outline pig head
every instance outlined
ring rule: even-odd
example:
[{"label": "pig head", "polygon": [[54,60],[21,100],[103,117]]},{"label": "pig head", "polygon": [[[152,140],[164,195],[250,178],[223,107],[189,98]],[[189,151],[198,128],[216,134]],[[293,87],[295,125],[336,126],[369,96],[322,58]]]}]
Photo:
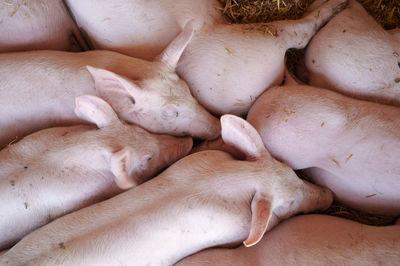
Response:
[{"label": "pig head", "polygon": [[[107,138],[116,138],[123,148],[113,154],[110,159],[110,168],[115,177],[115,181],[120,188],[126,189],[140,184],[146,181],[167,166],[184,156],[190,151],[192,144],[191,138],[178,138],[167,135],[157,135],[146,132],[145,130],[135,125],[129,125],[119,120],[113,109],[105,101],[95,96],[87,95],[83,95],[76,98],[76,105],[75,112],[78,117],[91,122],[95,124],[106,133]],[[111,139],[111,141],[116,142],[115,140]]]},{"label": "pig head", "polygon": [[193,98],[187,84],[176,74],[175,70],[180,57],[191,39],[193,34],[193,21],[189,21],[185,26],[183,30],[168,46],[161,54],[154,59],[154,70],[148,73],[140,80],[130,80],[109,71],[88,66],[87,68],[94,80],[96,89],[100,96],[108,101],[116,111],[122,119],[128,122],[137,124],[154,133],[166,133],[178,136],[190,135],[202,139],[211,139],[217,137],[220,132],[219,120],[213,116]]}]

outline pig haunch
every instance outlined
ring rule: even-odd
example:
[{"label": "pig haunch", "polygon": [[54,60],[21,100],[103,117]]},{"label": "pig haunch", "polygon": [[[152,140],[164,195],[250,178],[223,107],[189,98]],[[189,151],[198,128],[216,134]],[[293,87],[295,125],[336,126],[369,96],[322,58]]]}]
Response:
[{"label": "pig haunch", "polygon": [[309,72],[309,83],[312,85],[331,89],[356,98],[399,106],[400,102],[400,43],[399,30],[385,31],[364,9],[361,4],[354,0],[350,0],[348,7],[335,17],[315,35],[306,50],[305,57],[305,65]]},{"label": "pig haunch", "polygon": [[42,0],[25,1],[17,0],[7,0],[0,3],[0,52],[24,51],[31,50],[46,50],[82,51],[89,50],[86,42],[65,7],[62,0],[54,0],[50,1]]},{"label": "pig haunch", "polygon": [[190,151],[192,144],[191,138],[176,138],[171,136],[151,134],[137,126],[122,123],[108,104],[95,96],[84,95],[77,98],[75,113],[81,118],[97,125],[97,130],[91,126],[79,126],[52,128],[39,131],[0,151],[0,249],[7,248],[35,229],[61,216],[118,194],[124,189],[136,186],[148,180],[164,168],[184,156]]},{"label": "pig haunch", "polygon": [[253,127],[242,119],[231,115],[226,115],[221,118],[223,140],[241,150],[246,156],[245,160],[236,160],[227,153],[219,151],[206,151],[190,155],[182,159],[155,178],[135,188],[110,199],[62,217],[28,235],[0,258],[0,264],[22,265],[28,263],[47,265],[62,263],[66,265],[110,265],[115,263],[146,265],[150,264],[170,265],[191,254],[209,247],[223,245],[232,246],[244,241],[245,245],[250,246],[259,242],[265,231],[269,230],[282,220],[300,212],[308,212],[327,208],[332,203],[332,195],[330,191],[300,180],[290,168],[272,158],[264,146],[260,137]]}]

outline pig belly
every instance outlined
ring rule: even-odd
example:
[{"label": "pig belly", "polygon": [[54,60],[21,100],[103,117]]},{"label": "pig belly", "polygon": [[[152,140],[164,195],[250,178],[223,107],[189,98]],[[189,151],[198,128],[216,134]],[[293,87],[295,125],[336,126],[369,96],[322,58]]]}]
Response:
[{"label": "pig belly", "polygon": [[188,84],[194,97],[207,109],[215,114],[220,115],[229,113],[241,116],[246,114],[256,99],[265,89],[278,84],[283,80],[284,66],[284,54],[286,49],[275,40],[259,38],[259,32],[248,32],[249,36],[243,35],[242,30],[231,33],[225,31],[230,30],[220,26],[211,33],[204,33],[200,36],[194,38],[193,42],[186,49],[178,67],[177,72]]},{"label": "pig belly", "polygon": [[400,180],[387,180],[377,175],[376,178],[363,178],[365,175],[357,176],[335,174],[321,168],[315,167],[303,170],[306,174],[308,176],[312,178],[313,182],[322,186],[327,187],[333,191],[336,199],[337,200],[351,207],[374,214],[389,215],[400,215],[400,184],[399,186]]},{"label": "pig belly", "polygon": [[177,0],[173,1],[163,0],[154,1],[140,0],[131,1],[123,0],[98,2],[94,0],[67,0],[67,3],[77,22],[80,28],[84,28],[95,49],[105,49],[117,51],[134,57],[151,60],[162,51],[173,38],[178,35],[185,23],[191,19],[195,19],[195,27],[198,31],[205,24],[213,24],[216,22],[224,22],[221,12],[215,8],[220,6],[219,2],[215,0],[194,1],[186,0]]},{"label": "pig belly", "polygon": [[22,51],[31,50],[42,50],[47,49],[54,50],[77,51],[86,50],[85,44],[76,26],[68,13],[61,0],[46,1],[42,0],[36,1],[23,1],[13,0],[11,1],[4,1],[0,5],[0,52]]}]

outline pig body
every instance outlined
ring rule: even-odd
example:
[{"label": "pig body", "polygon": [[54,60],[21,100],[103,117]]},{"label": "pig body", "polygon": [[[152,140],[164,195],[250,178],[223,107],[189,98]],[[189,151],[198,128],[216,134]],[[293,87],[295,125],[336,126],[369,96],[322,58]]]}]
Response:
[{"label": "pig body", "polygon": [[40,0],[9,0],[3,1],[0,5],[0,52],[4,52],[46,49],[72,51],[80,51],[87,50],[88,48],[78,29],[64,5],[62,0],[54,0],[50,1]]},{"label": "pig body", "polygon": [[[290,21],[278,21],[266,24],[230,25],[223,23],[218,23],[212,1],[195,1],[181,0],[173,4],[166,1],[128,1],[124,0],[102,5],[96,8],[96,12],[87,13],[88,8],[78,8],[78,5],[93,6],[93,0],[80,1],[68,0],[72,13],[77,14],[78,24],[90,29],[94,32],[91,36],[94,42],[107,43],[107,48],[133,55],[144,54],[154,54],[154,46],[159,47],[165,43],[171,37],[165,38],[174,32],[187,20],[189,15],[195,17],[196,34],[184,53],[177,70],[179,75],[188,83],[192,93],[198,101],[210,111],[219,115],[227,113],[242,115],[246,114],[255,99],[266,89],[271,86],[280,84],[283,78],[284,68],[284,54],[288,48],[304,48],[315,33],[321,27],[338,11],[343,7],[347,0],[331,0],[302,19]],[[132,24],[132,14],[121,15],[123,6],[128,6],[134,13],[138,12],[138,18]],[[107,41],[103,40],[106,32]],[[138,28],[132,32],[132,27]],[[154,12],[158,10],[163,12]]]},{"label": "pig body", "polygon": [[[180,136],[189,134],[201,138],[206,138],[218,135],[220,130],[218,120],[207,112],[191,95],[186,83],[178,77],[174,70],[180,55],[190,39],[192,34],[190,24],[184,33],[177,37],[158,59],[152,62],[134,58],[110,51],[93,51],[81,53],[73,53],[54,51],[42,51],[2,54],[0,56],[0,148],[15,139],[41,129],[55,126],[75,124],[81,121],[74,113],[74,97],[84,94],[92,94],[99,95],[110,103],[122,119],[128,122],[137,124],[154,133],[166,133]],[[86,70],[86,65],[92,66]]]},{"label": "pig body", "polygon": [[341,218],[323,215],[302,215],[287,220],[270,232],[257,246],[249,248],[242,247],[235,249],[210,249],[191,256],[181,261],[177,265],[235,265],[242,266],[247,265],[251,266],[272,265],[397,265],[400,257],[400,226],[389,226],[381,227],[369,226]]},{"label": "pig body", "polygon": [[328,90],[307,86],[293,85],[272,88],[263,94],[256,102],[249,112],[247,119],[260,133],[266,146],[272,154],[295,169],[307,169],[307,173],[316,183],[330,188],[338,200],[352,207],[372,213],[387,215],[400,215],[400,167],[398,159],[400,155],[400,108],[353,99]]},{"label": "pig body", "polygon": [[184,0],[177,0],[173,1],[165,0],[150,1],[144,0],[118,0],[110,2],[105,0],[101,2],[94,0],[66,0],[66,3],[69,7],[77,23],[87,34],[96,49],[104,49],[118,51],[122,53],[144,59],[151,60],[163,50],[168,44],[180,31],[188,20],[194,19],[195,27],[198,31],[205,25],[211,25],[215,23],[221,23],[225,22],[221,13],[217,8],[222,6],[217,0],[202,0],[198,1]]},{"label": "pig body", "polygon": [[[150,134],[138,126],[121,123],[108,105],[97,97],[79,96],[77,110],[79,116],[97,124],[100,129],[87,125],[52,128],[40,131],[26,137],[19,142],[0,151],[0,207],[0,250],[9,247],[28,233],[60,216],[108,198],[123,191],[120,187],[127,188],[126,184],[120,181],[125,174],[129,176],[128,180],[130,187],[140,184],[157,174],[161,170],[188,153],[192,143],[190,138],[180,139],[171,136]],[[119,165],[124,166],[126,173],[119,169]]]},{"label": "pig body", "polygon": [[305,57],[305,65],[309,72],[309,83],[312,85],[331,89],[357,98],[400,106],[400,39],[398,30],[386,31],[370,16],[357,1],[351,0],[348,7],[329,22],[312,40],[306,50]]},{"label": "pig body", "polygon": [[129,264],[133,262],[138,265],[170,265],[188,255],[208,247],[222,245],[233,246],[246,239],[245,244],[249,246],[257,243],[265,232],[277,224],[281,220],[301,211],[305,212],[327,208],[332,200],[331,192],[300,180],[290,168],[272,158],[264,147],[259,135],[246,121],[233,116],[223,116],[222,120],[222,136],[224,140],[236,146],[246,154],[247,160],[241,161],[233,159],[229,154],[219,151],[206,151],[188,156],[173,165],[157,177],[144,184],[101,203],[86,208],[63,217],[32,233],[7,252],[0,260],[2,264],[22,265],[28,263],[47,265],[57,264],[74,265],[96,265]]}]

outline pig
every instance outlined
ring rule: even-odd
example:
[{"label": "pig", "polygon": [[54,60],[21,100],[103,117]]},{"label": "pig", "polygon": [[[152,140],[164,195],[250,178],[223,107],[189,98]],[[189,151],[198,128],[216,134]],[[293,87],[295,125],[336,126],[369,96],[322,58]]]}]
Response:
[{"label": "pig", "polygon": [[[193,96],[208,110],[217,115],[227,114],[244,115],[258,96],[267,88],[281,83],[284,71],[284,56],[287,49],[292,48],[304,48],[315,33],[337,12],[343,8],[348,0],[330,0],[300,20],[288,20],[269,23],[235,25],[224,23],[210,23],[206,21],[202,28],[196,27],[196,33],[179,62],[177,72],[188,84]],[[153,10],[153,6],[157,10],[163,8],[162,1],[144,1],[128,4],[126,0],[95,8],[96,12],[88,8],[93,1],[69,0],[68,2],[73,14],[79,14],[78,24],[85,28],[90,28],[89,32],[96,32],[91,35],[93,42],[111,43],[107,48],[129,54],[129,46],[144,53],[143,48],[152,53],[152,41],[164,38],[164,33],[169,35],[174,21],[164,24],[159,23],[169,18],[168,12],[159,19],[160,14],[155,12],[156,19],[149,15]],[[126,10],[125,5],[137,7],[139,16],[133,21],[131,13],[127,12],[129,19],[119,19],[114,16],[120,16],[122,10]],[[165,27],[165,30],[155,30],[150,42],[145,36],[148,27]],[[130,44],[126,38],[130,38],[133,32],[137,32],[136,39],[141,40],[139,46],[137,41]],[[191,3],[186,8],[190,10],[189,6],[203,5],[211,1],[186,1]],[[181,13],[182,0],[178,3],[174,12]],[[139,25],[136,31],[131,30],[132,24]],[[181,21],[185,19],[188,11],[183,13]],[[108,33],[106,42],[104,39],[104,30]],[[157,41],[153,42],[158,45]]]},{"label": "pig", "polygon": [[193,24],[188,23],[182,33],[178,35],[158,58],[151,62],[126,56],[115,52],[107,51],[91,51],[80,53],[72,53],[57,51],[41,51],[0,54],[0,148],[16,139],[38,130],[50,127],[76,124],[82,122],[74,113],[74,97],[85,94],[98,95],[110,103],[121,119],[138,125],[153,133],[168,134],[178,136],[189,135],[199,138],[212,138],[220,134],[219,120],[206,111],[192,96],[185,82],[178,76],[174,70],[181,54],[192,36]]},{"label": "pig", "polygon": [[242,266],[247,265],[251,266],[266,265],[398,265],[400,257],[400,226],[398,225],[380,227],[364,225],[347,219],[325,215],[317,215],[302,215],[286,220],[269,233],[257,246],[249,248],[241,247],[234,249],[210,249],[191,256],[179,262],[175,266],[192,265],[233,265]]},{"label": "pig", "polygon": [[400,37],[399,30],[385,31],[364,9],[356,0],[350,0],[348,7],[334,18],[316,34],[308,46],[305,53],[305,65],[308,71],[308,81],[310,85],[327,88],[360,99],[392,105],[400,106]]},{"label": "pig", "polygon": [[193,145],[190,137],[178,138],[167,135],[158,135],[152,134],[137,126],[125,124],[119,120],[116,114],[105,101],[95,96],[83,95],[76,98],[76,115],[81,118],[97,125],[98,129],[88,125],[82,125],[44,129],[26,137],[20,141],[0,151],[0,229],[0,250],[11,246],[28,233],[45,224],[61,216],[115,195],[128,188],[136,186],[148,180],[166,167],[187,154]]},{"label": "pig", "polygon": [[50,1],[44,0],[9,0],[0,2],[0,52],[4,52],[48,49],[53,50],[76,51],[83,51],[88,49],[86,42],[64,5],[62,0],[54,0]]},{"label": "pig", "polygon": [[260,240],[264,233],[274,227],[278,222],[299,212],[307,212],[327,208],[332,202],[331,192],[302,180],[286,165],[272,158],[265,148],[259,135],[251,125],[241,118],[231,115],[225,115],[221,117],[222,130],[221,135],[225,141],[235,146],[246,154],[246,160],[235,160],[230,154],[220,151],[204,151],[187,156],[175,163],[158,176],[143,184],[105,201],[62,217],[28,235],[0,258],[0,264],[23,265],[27,263],[45,265],[61,264],[66,265],[113,265],[117,264],[154,265],[170,265],[189,255],[206,248],[214,246],[233,246],[243,241],[246,246],[253,246]]},{"label": "pig", "polygon": [[262,94],[249,111],[247,119],[257,130],[260,134],[266,147],[275,157],[284,162],[294,169],[304,169],[305,173],[315,182],[332,190],[337,200],[349,206],[372,214],[391,215],[400,215],[400,166],[398,158],[400,157],[400,108],[351,98],[330,90],[304,85],[286,85],[272,88]]},{"label": "pig", "polygon": [[198,1],[186,0],[158,0],[154,1],[140,0],[119,0],[109,1],[83,0],[65,0],[65,1],[77,23],[82,30],[87,33],[88,37],[94,48],[112,50],[142,59],[151,60],[160,53],[176,35],[180,32],[186,21],[193,19],[195,29],[200,30],[207,25],[212,25],[216,23],[226,23],[222,13],[216,8],[221,8],[221,4],[216,0],[202,0]]}]

